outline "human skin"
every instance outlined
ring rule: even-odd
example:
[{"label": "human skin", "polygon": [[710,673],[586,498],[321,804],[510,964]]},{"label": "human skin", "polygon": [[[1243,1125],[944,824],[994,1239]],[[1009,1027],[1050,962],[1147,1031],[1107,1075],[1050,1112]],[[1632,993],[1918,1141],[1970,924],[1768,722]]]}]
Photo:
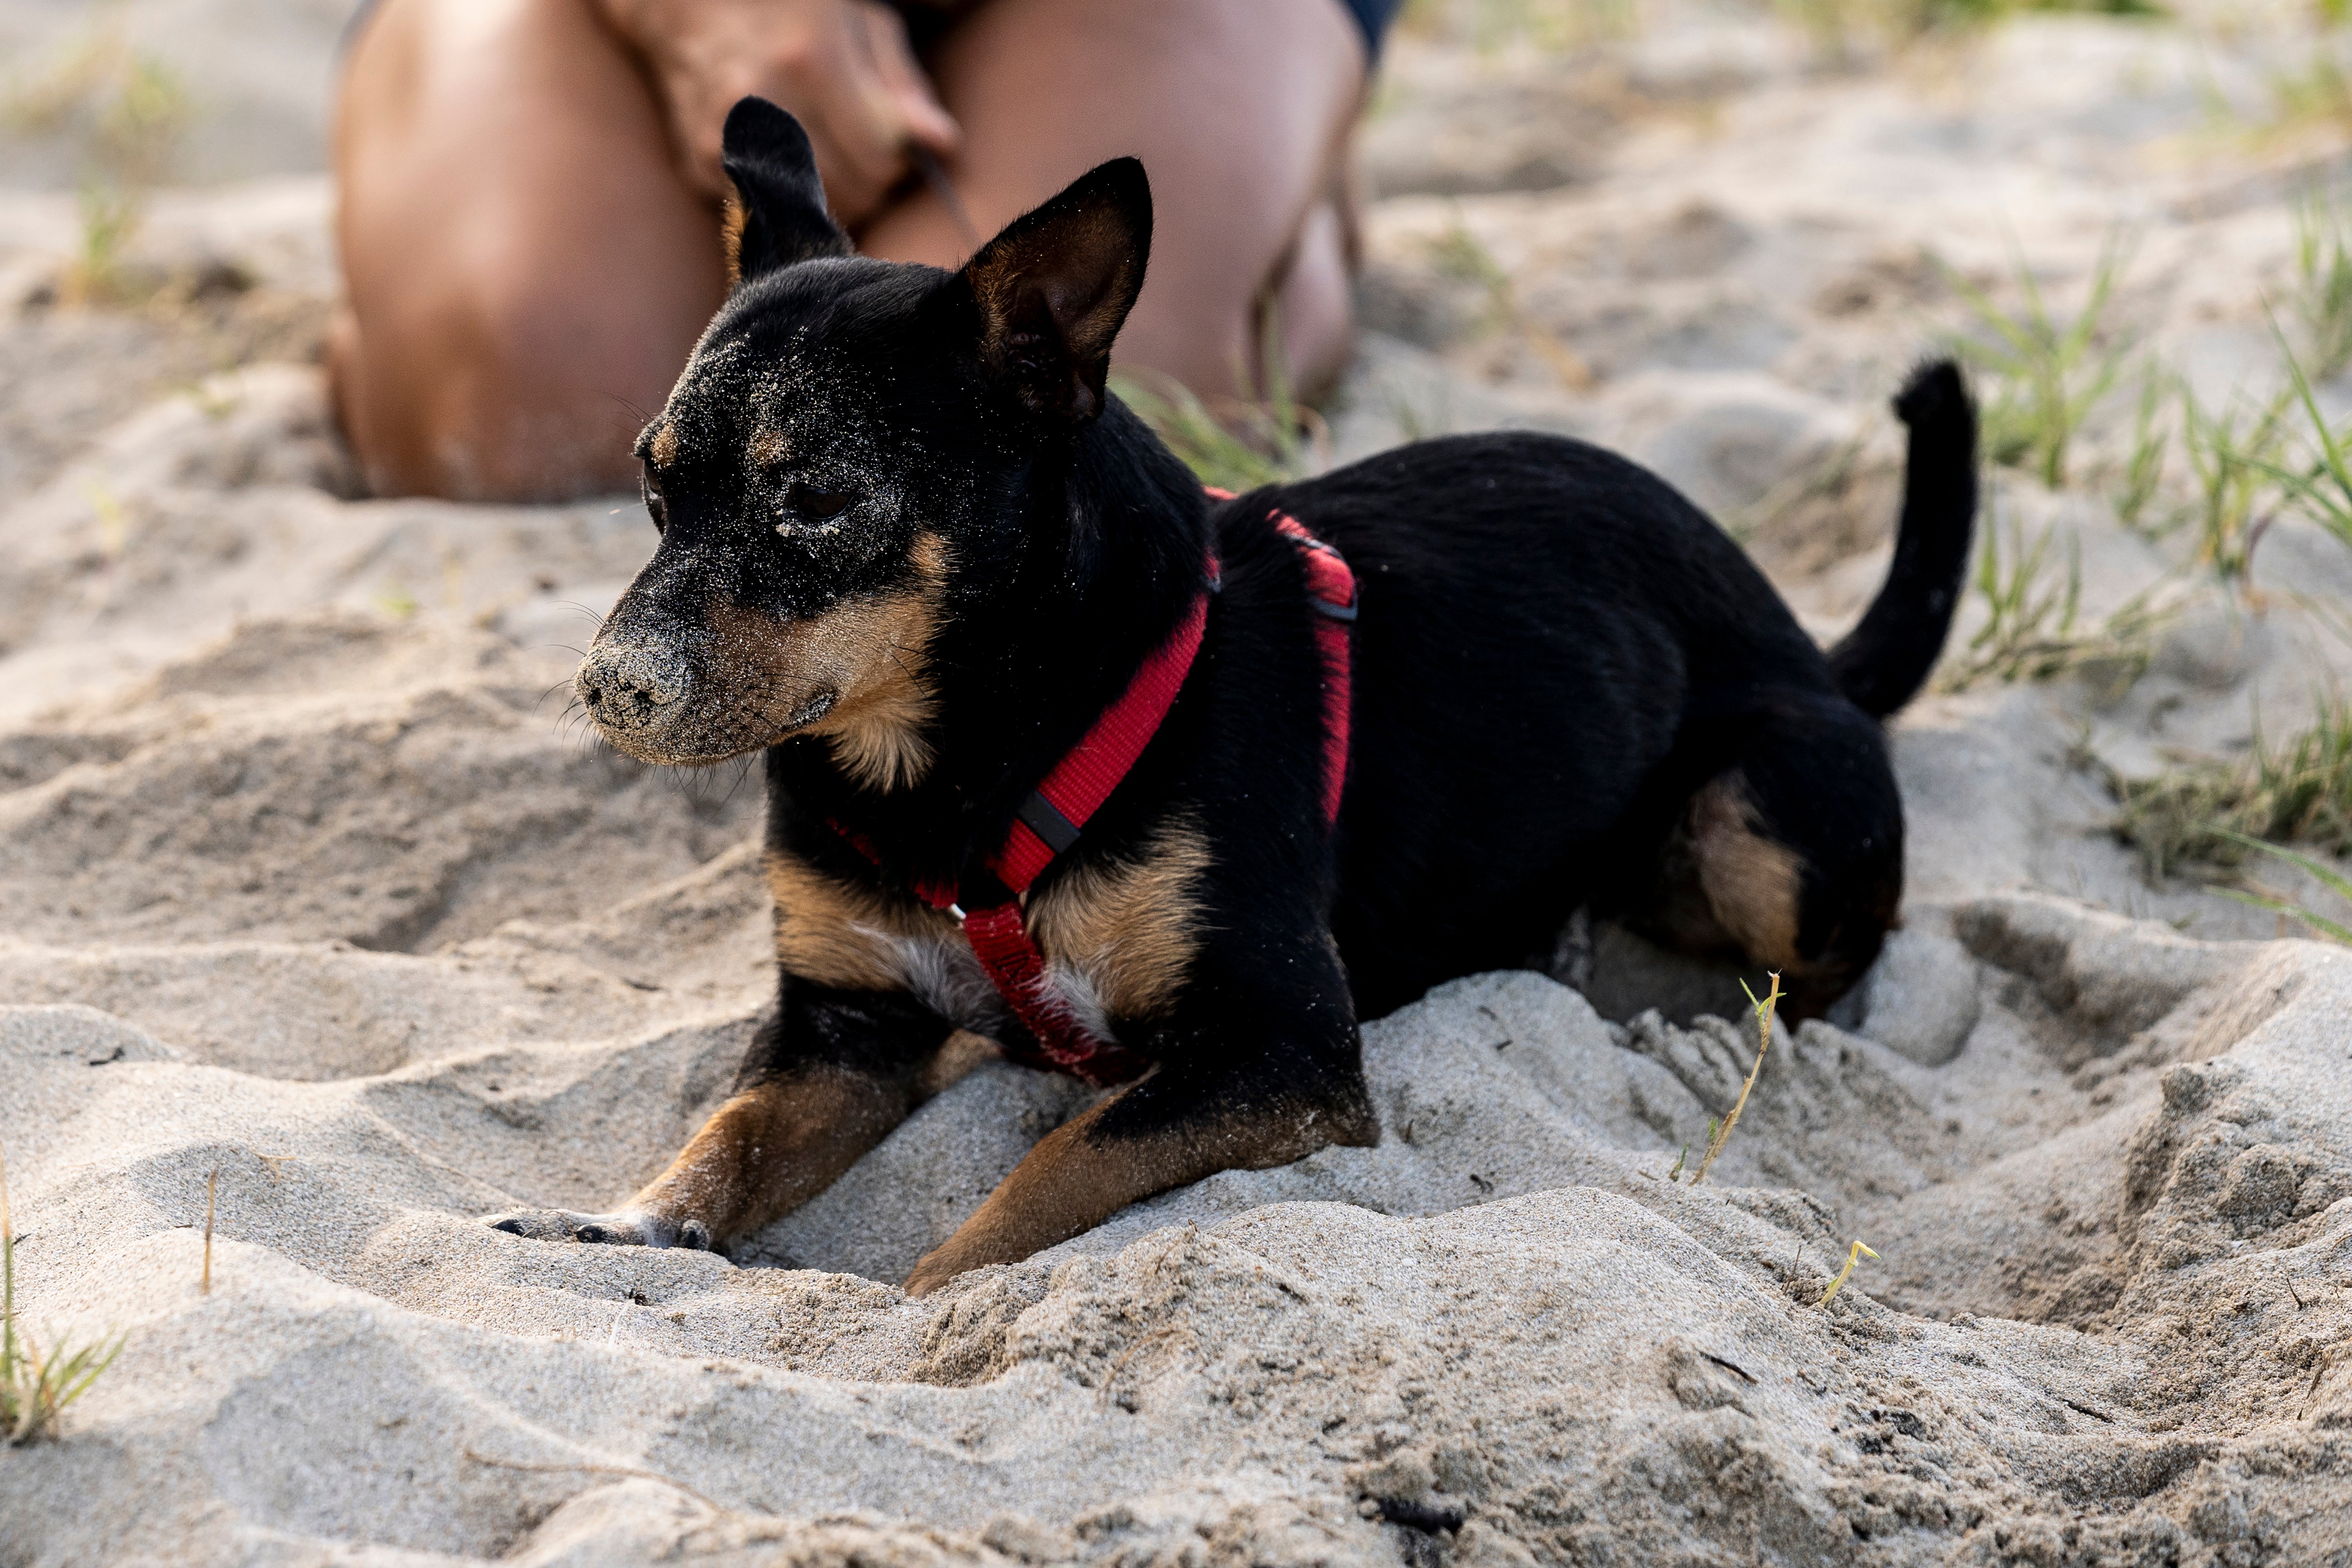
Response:
[{"label": "human skin", "polygon": [[1125,153],[1145,161],[1159,217],[1149,279],[1119,343],[1118,369],[1170,375],[1213,402],[1251,393],[1262,331],[1272,321],[1294,378],[1309,385],[1334,374],[1348,351],[1348,271],[1339,192],[1343,143],[1363,92],[1362,39],[1337,0],[989,0],[959,15],[918,66],[897,16],[863,0],[384,0],[352,47],[338,107],[334,151],[347,300],[329,335],[329,372],[341,421],[376,491],[488,500],[548,500],[631,486],[630,445],[724,294],[716,127],[736,98],[755,91],[795,110],[809,127],[833,207],[868,255],[959,266],[971,240],[933,188],[912,177],[911,146],[943,162],[979,235],[988,235],[1097,163]]}]

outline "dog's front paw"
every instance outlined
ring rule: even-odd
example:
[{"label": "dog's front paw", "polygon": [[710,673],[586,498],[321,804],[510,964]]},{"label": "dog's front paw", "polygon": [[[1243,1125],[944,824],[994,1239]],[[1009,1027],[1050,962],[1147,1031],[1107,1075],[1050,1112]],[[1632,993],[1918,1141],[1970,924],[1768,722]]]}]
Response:
[{"label": "dog's front paw", "polygon": [[640,1210],[592,1215],[554,1209],[527,1209],[483,1216],[484,1223],[495,1230],[539,1240],[710,1250],[712,1240],[709,1227],[699,1220],[676,1221]]}]

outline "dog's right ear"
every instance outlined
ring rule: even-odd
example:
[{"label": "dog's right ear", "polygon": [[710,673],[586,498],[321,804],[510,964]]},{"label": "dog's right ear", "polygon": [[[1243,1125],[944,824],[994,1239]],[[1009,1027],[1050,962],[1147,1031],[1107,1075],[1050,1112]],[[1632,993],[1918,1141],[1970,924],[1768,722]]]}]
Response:
[{"label": "dog's right ear", "polygon": [[729,205],[725,230],[730,286],[808,258],[851,255],[853,243],[828,213],[810,141],[797,119],[776,105],[758,97],[745,97],[732,108],[723,127],[721,161],[739,195]]},{"label": "dog's right ear", "polygon": [[1018,218],[971,258],[963,272],[980,315],[982,363],[994,378],[1032,411],[1081,426],[1101,412],[1111,345],[1142,287],[1151,235],[1152,205],[1142,163],[1128,156],[1097,166],[1047,203]]}]

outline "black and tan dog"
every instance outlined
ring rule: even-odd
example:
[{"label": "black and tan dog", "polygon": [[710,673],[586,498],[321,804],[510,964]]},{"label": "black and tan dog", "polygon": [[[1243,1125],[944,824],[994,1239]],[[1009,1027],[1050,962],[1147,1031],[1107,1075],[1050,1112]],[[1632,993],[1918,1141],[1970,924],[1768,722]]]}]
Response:
[{"label": "black and tan dog", "polygon": [[[1795,1014],[1819,1012],[1870,964],[1898,910],[1905,827],[1879,721],[1912,696],[1941,649],[1964,567],[1975,502],[1975,416],[1951,365],[1922,370],[1895,405],[1911,431],[1906,491],[1891,577],[1856,630],[1825,657],[1735,544],[1665,483],[1622,458],[1569,440],[1515,433],[1421,442],[1314,479],[1217,502],[1104,385],[1109,348],[1143,279],[1151,218],[1145,174],[1132,159],[1106,163],[989,242],[960,273],[860,258],[827,216],[804,134],[781,110],[746,100],[726,126],[726,163],[741,195],[737,285],[638,447],[659,547],[598,635],[575,685],[603,736],[635,758],[692,765],[764,749],[781,996],[726,1101],[666,1172],[611,1215],[526,1211],[490,1223],[527,1237],[702,1247],[741,1237],[821,1191],[993,1039],[1034,1054],[1041,1006],[1103,1045],[1125,1085],[1047,1137],[907,1283],[919,1292],[981,1264],[1022,1258],[1171,1185],[1378,1138],[1360,1068],[1358,1025],[1462,973],[1528,963],[1580,904],[1618,915],[1676,947],[1784,972]],[[1037,815],[1039,784],[1171,655],[1192,648],[1166,714],[1083,829]],[[1339,551],[1357,575],[1350,755],[1337,826],[1324,816],[1328,651],[1304,551],[1275,524],[1286,513]],[[983,902],[1012,910],[1010,940],[1037,959],[1024,1007],[958,918]],[[1003,883],[1007,843],[1032,831],[1056,841],[1020,902]]]}]

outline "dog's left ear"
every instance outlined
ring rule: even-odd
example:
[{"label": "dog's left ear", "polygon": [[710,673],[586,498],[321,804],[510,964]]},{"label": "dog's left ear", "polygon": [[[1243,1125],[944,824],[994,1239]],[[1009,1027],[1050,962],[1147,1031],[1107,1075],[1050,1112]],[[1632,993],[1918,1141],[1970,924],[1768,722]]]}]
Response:
[{"label": "dog's left ear", "polygon": [[725,230],[730,282],[745,281],[801,260],[852,254],[852,242],[829,215],[809,139],[796,118],[767,100],[746,96],[731,109],[722,131],[721,163],[737,188],[738,200],[730,205]]},{"label": "dog's left ear", "polygon": [[982,361],[992,375],[1030,410],[1079,426],[1097,416],[1104,405],[1106,374],[1112,342],[1142,287],[1153,219],[1149,184],[1140,162],[1129,156],[1099,165],[1047,203],[1017,219],[977,253],[963,270],[980,310]]}]

